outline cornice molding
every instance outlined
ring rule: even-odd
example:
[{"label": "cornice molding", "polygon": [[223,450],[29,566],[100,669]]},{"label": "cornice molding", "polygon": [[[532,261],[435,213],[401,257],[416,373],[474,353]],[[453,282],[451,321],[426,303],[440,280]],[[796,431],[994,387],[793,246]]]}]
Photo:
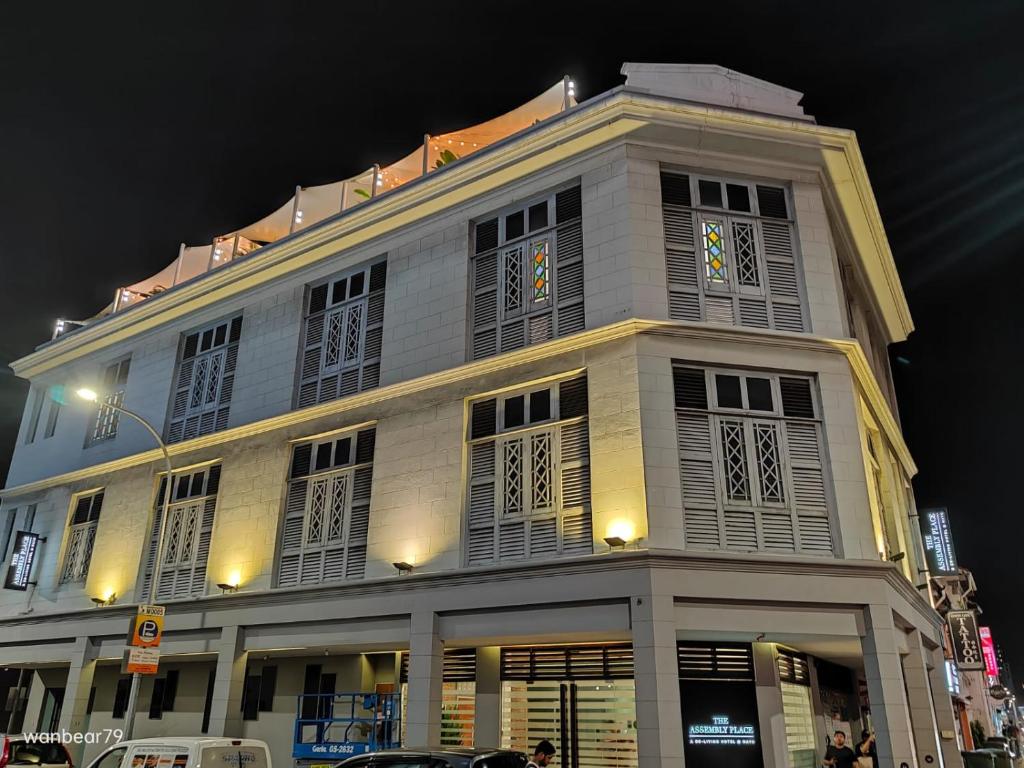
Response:
[{"label": "cornice molding", "polygon": [[[399,577],[385,577],[324,586],[281,588],[181,600],[164,601],[168,616],[252,608],[270,608],[302,602],[332,601],[353,598],[405,596],[412,592],[452,588],[502,585],[518,579],[524,580],[649,569],[783,575],[820,578],[876,579],[883,581],[937,629],[943,620],[904,577],[894,564],[870,560],[849,560],[806,557],[753,556],[731,553],[694,553],[676,550],[650,549],[585,556],[503,566],[480,567],[431,573],[415,573]],[[53,625],[83,620],[112,619],[118,623],[137,612],[135,603],[98,609],[92,608],[0,618],[0,627],[11,629],[18,626]],[[623,594],[581,595],[580,603],[631,597],[627,589]],[[533,599],[531,606],[542,604]],[[272,619],[260,623],[273,624]],[[54,635],[61,630],[55,626]]]},{"label": "cornice molding", "polygon": [[[913,476],[917,470],[903,437],[858,343],[854,340],[832,339],[805,334],[702,323],[631,319],[528,347],[314,406],[290,412],[167,446],[172,458],[335,416],[376,404],[460,383],[619,340],[645,334],[704,341],[724,341],[784,349],[841,354],[849,361],[856,380],[909,474]],[[6,500],[150,463],[162,462],[162,452],[155,449],[0,490]]]},{"label": "cornice molding", "polygon": [[[893,307],[882,313],[895,339],[904,337],[913,327],[854,133],[804,122],[705,106],[616,89],[453,165],[384,194],[369,204],[353,208],[258,250],[252,254],[46,344],[10,365],[18,376],[31,379],[55,367],[216,304],[228,301],[244,292],[318,263],[326,257],[361,245],[469,201],[509,183],[622,138],[649,124],[692,127],[817,149],[838,150],[824,155],[823,164],[830,173],[837,170],[828,158],[840,153],[849,169],[831,180],[835,183],[851,178],[857,191],[857,199],[871,231],[874,253],[860,253],[862,260],[873,260],[885,276],[885,286],[876,284],[875,270],[866,270],[876,292],[884,287]],[[898,317],[901,329],[892,324]]]}]

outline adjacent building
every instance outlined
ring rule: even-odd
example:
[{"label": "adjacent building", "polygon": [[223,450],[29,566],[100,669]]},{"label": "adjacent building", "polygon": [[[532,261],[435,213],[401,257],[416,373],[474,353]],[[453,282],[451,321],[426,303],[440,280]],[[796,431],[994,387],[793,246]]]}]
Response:
[{"label": "adjacent building", "polygon": [[[832,731],[876,730],[881,765],[955,765],[959,759],[945,671],[941,620],[930,604],[911,484],[916,468],[901,434],[886,350],[913,326],[854,133],[816,124],[794,91],[712,65],[625,64],[625,85],[580,103],[569,78],[522,107],[484,125],[433,137],[399,162],[332,185],[302,189],[274,215],[204,246],[185,246],[166,271],[118,291],[111,306],[91,321],[61,321],[54,339],[12,365],[32,385],[0,511],[0,543],[7,564],[19,530],[41,535],[26,590],[0,590],[0,729],[96,731],[123,723],[128,680],[119,672],[127,624],[152,581],[167,612],[159,674],[144,681],[136,735],[226,733],[267,739],[276,764],[289,765],[305,693],[400,692],[406,743],[495,744],[521,748],[551,738],[562,766],[701,766],[727,756],[730,765],[815,766]],[[170,446],[172,478],[151,435],[111,405],[147,418]],[[173,490],[162,546],[157,547],[163,483]],[[68,394],[83,386],[99,392],[99,405],[79,403]]]}]

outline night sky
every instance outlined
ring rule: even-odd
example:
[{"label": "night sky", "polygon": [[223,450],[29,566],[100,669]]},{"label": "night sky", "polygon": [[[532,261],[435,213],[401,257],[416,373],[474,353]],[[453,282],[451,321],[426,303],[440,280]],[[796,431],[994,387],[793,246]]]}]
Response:
[{"label": "night sky", "polygon": [[568,73],[584,99],[619,84],[622,61],[717,63],[806,93],[803,105],[820,123],[856,129],[918,331],[892,352],[904,430],[921,471],[914,482],[918,505],[948,505],[961,562],[975,570],[986,622],[1024,678],[1024,622],[1020,617],[1020,436],[1023,429],[1021,292],[1024,258],[1024,3],[750,3],[466,3],[446,1],[413,3],[205,2],[190,10],[187,3],[7,3],[0,27],[0,480],[5,476],[27,389],[5,366],[50,337],[55,317],[88,317],[111,300],[114,289],[149,275],[176,258],[179,241],[197,245],[262,217],[289,198],[296,184],[322,184],[398,158],[421,143],[424,131],[439,133],[479,122],[521,104]]}]

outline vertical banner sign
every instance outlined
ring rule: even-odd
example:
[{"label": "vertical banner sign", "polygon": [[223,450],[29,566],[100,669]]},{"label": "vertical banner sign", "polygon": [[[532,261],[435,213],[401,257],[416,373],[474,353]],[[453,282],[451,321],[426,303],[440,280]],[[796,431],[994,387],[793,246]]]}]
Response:
[{"label": "vertical banner sign", "polygon": [[959,668],[963,670],[980,670],[985,669],[985,664],[982,654],[978,627],[976,617],[973,611],[956,610],[947,612],[947,621],[954,653],[954,658]]},{"label": "vertical banner sign", "polygon": [[981,647],[986,673],[989,678],[990,685],[998,682],[999,676],[999,671],[996,651],[990,628],[983,626],[979,628],[979,632]]},{"label": "vertical banner sign", "polygon": [[958,569],[947,512],[945,508],[922,509],[919,518],[928,569],[932,576],[949,576],[958,574]]},{"label": "vertical banner sign", "polygon": [[16,535],[14,546],[9,567],[4,582],[4,588],[21,591],[26,591],[29,584],[31,571],[37,552],[40,538],[38,534],[19,530]]}]

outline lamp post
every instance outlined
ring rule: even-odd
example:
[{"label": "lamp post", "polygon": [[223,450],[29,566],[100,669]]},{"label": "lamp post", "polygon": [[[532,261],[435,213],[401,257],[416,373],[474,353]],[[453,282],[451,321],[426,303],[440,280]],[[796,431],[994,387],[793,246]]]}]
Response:
[{"label": "lamp post", "polygon": [[[121,406],[104,402],[100,407],[106,407],[128,416],[143,426],[156,441],[163,455],[166,469],[166,479],[163,496],[161,518],[157,538],[157,544],[146,602],[151,605],[156,599],[158,579],[162,553],[165,528],[167,521],[172,489],[173,471],[167,447],[157,430],[146,420],[137,414]],[[124,740],[132,739],[141,679],[141,674],[136,672],[132,674],[129,696],[125,713]],[[86,388],[76,390],[76,395],[82,400],[96,404],[99,399],[96,391]]]}]

